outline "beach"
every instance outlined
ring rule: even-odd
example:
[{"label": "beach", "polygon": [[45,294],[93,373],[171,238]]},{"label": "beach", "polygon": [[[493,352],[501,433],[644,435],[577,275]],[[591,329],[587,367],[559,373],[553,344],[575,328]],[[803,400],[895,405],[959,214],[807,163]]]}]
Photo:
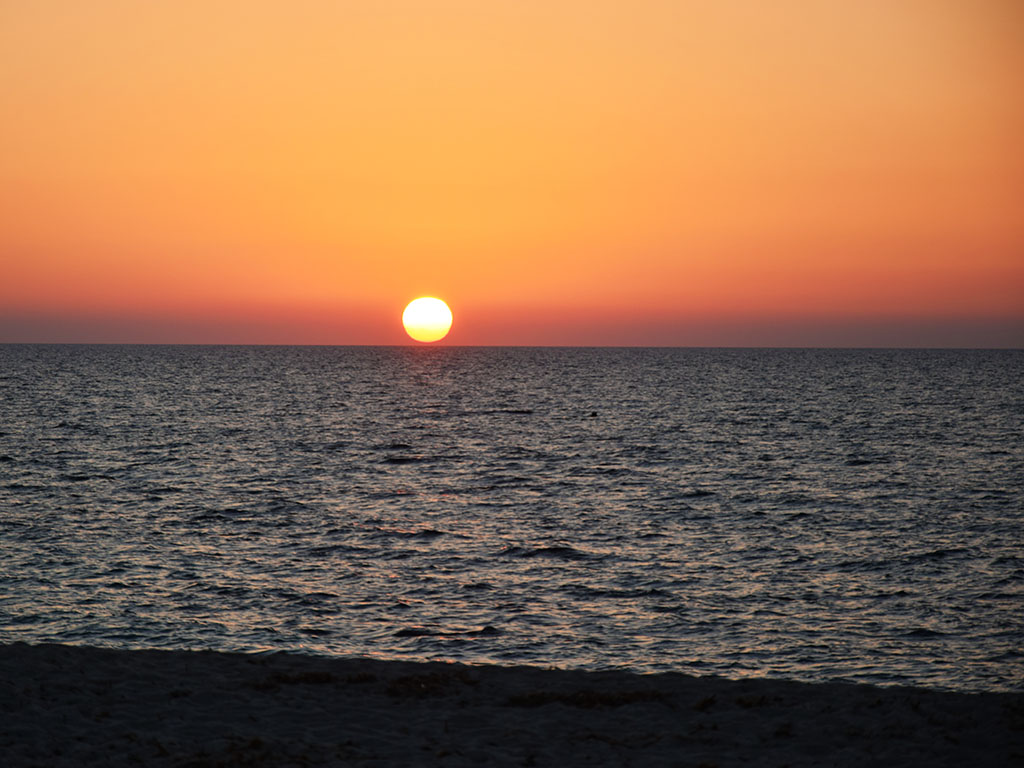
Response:
[{"label": "beach", "polygon": [[260,654],[106,649],[17,643],[0,647],[0,753],[4,766],[273,766],[496,765],[772,766],[949,765],[996,766],[1024,764],[1024,695],[1013,693],[970,694],[851,684],[810,684],[764,679],[731,680],[675,674],[639,675],[621,671],[584,672],[551,669],[328,658],[281,653]]}]

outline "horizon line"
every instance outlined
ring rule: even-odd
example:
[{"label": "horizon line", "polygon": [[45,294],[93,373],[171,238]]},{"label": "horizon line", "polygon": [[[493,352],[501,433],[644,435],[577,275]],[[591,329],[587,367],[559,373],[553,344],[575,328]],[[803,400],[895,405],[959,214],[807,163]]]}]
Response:
[{"label": "horizon line", "polygon": [[650,345],[538,344],[446,344],[430,343],[408,344],[340,344],[307,343],[227,342],[132,342],[0,341],[0,346],[116,346],[189,347],[272,347],[341,348],[448,349],[642,349],[715,350],[786,350],[831,351],[843,350],[858,351],[1024,351],[1024,346],[899,346],[847,345],[825,346],[785,345],[672,345],[654,344]]}]

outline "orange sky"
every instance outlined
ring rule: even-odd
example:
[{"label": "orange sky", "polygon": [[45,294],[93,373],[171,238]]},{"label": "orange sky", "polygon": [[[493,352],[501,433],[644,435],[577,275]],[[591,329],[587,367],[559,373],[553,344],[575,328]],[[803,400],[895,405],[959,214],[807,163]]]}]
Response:
[{"label": "orange sky", "polygon": [[399,320],[406,301],[424,294],[445,298],[455,313],[450,344],[528,344],[1024,346],[1024,6],[1015,0],[632,0],[388,0],[196,1],[36,0],[0,6],[0,341],[110,341],[382,344],[407,342]]}]

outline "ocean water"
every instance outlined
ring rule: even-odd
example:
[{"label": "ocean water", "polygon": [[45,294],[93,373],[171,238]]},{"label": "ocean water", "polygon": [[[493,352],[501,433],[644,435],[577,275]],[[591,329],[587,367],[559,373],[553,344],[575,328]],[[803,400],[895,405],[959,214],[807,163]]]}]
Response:
[{"label": "ocean water", "polygon": [[970,351],[84,346],[0,346],[0,642],[50,641],[131,648],[205,648],[573,667],[909,684],[965,690],[1024,690],[1024,351]]}]

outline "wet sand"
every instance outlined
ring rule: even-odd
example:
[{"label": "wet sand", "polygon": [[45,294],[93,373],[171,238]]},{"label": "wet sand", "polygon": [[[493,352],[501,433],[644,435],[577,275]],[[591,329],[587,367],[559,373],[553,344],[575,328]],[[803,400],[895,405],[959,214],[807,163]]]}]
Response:
[{"label": "wet sand", "polygon": [[203,652],[125,651],[65,646],[0,645],[0,764],[7,766],[411,766],[865,766],[1024,766],[1024,694],[965,694],[847,684],[806,684],[773,680],[732,681],[672,674],[650,675],[312,657],[286,654],[250,655]]}]

